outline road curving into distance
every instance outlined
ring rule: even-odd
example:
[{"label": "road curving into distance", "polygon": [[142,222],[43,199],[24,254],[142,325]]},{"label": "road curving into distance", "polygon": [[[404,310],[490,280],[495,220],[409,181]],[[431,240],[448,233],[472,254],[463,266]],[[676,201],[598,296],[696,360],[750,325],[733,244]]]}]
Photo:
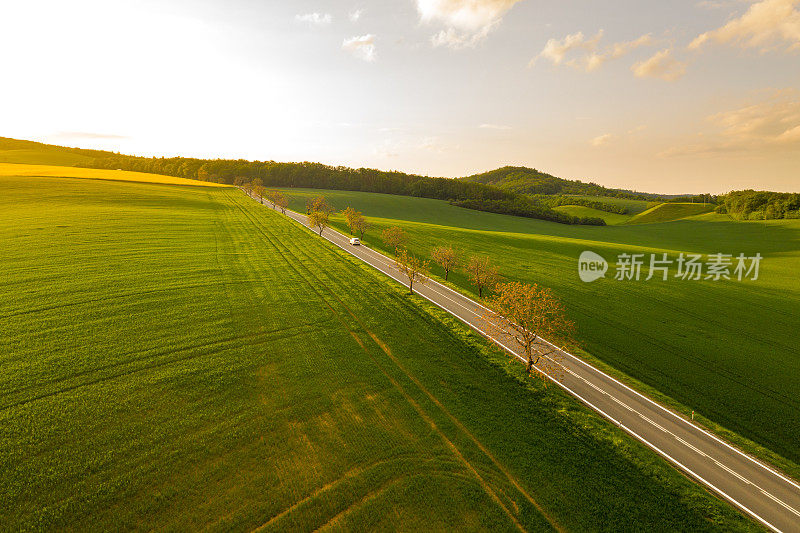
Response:
[{"label": "road curving into distance", "polygon": [[[785,532],[800,532],[800,484],[695,425],[689,420],[639,393],[576,356],[550,345],[547,350],[554,349],[559,352],[563,375],[553,382],[666,459],[678,468],[771,530]],[[415,285],[415,292],[456,317],[485,336],[484,316],[488,310],[479,303],[429,278],[425,285]],[[351,246],[348,237],[328,227],[322,237],[395,280],[407,285],[392,259],[366,246]],[[306,215],[287,210],[287,216],[307,227]],[[499,345],[524,362],[520,347]]]}]

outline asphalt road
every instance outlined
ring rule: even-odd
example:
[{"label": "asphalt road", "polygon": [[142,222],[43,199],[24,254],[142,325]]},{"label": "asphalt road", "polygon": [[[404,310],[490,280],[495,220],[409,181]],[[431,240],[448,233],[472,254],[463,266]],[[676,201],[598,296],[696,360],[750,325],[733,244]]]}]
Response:
[{"label": "asphalt road", "polygon": [[[785,532],[800,532],[800,484],[728,444],[695,425],[691,421],[637,392],[579,358],[550,345],[547,351],[556,349],[560,355],[558,359],[563,368],[562,376],[552,380],[565,390],[646,445],[690,476],[770,529]],[[423,285],[415,284],[415,292],[458,318],[485,336],[483,314],[488,311],[479,303],[433,280],[429,280]],[[392,259],[363,245],[355,246],[349,244],[349,237],[329,228],[324,230],[322,237],[392,278],[406,285],[407,281],[395,267]],[[287,216],[306,226],[306,216],[287,210]],[[519,347],[501,345],[524,362]]]}]

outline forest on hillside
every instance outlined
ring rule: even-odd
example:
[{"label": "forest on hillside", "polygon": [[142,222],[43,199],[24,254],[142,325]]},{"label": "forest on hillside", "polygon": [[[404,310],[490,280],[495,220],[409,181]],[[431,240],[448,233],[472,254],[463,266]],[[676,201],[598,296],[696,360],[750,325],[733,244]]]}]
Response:
[{"label": "forest on hillside", "polygon": [[495,170],[462,178],[461,180],[471,182],[493,185],[506,190],[522,194],[537,195],[575,195],[602,196],[644,201],[659,200],[665,200],[669,197],[656,194],[638,192],[607,188],[595,183],[563,179],[540,171],[534,168],[506,166]]},{"label": "forest on hillside", "polygon": [[720,213],[726,213],[735,218],[743,220],[756,220],[789,218],[796,219],[800,218],[800,193],[785,193],[749,190],[733,191],[725,195],[718,197],[718,206],[715,210]]}]

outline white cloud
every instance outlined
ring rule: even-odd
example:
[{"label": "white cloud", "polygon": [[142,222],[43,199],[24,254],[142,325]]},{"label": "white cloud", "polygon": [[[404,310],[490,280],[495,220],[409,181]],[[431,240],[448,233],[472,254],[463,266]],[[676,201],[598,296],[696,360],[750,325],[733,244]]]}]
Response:
[{"label": "white cloud", "polygon": [[609,133],[594,137],[590,142],[592,146],[598,147],[606,145],[613,139],[613,135]]},{"label": "white cloud", "polygon": [[634,64],[631,69],[634,73],[636,77],[647,77],[658,78],[667,81],[674,81],[682,77],[686,71],[686,63],[677,60],[673,57],[671,49],[665,49],[658,52],[648,59]]},{"label": "white cloud", "polygon": [[510,130],[511,128],[510,126],[494,124],[490,123],[486,123],[479,125],[479,128],[483,129],[502,130]]},{"label": "white cloud", "polygon": [[315,12],[313,13],[305,14],[301,15],[299,14],[295,16],[295,20],[299,22],[308,24],[316,27],[320,27],[328,25],[332,23],[332,15],[327,13],[323,14]]},{"label": "white cloud", "polygon": [[377,58],[377,54],[376,47],[374,43],[375,39],[375,35],[371,34],[367,34],[362,36],[356,36],[343,40],[342,49],[347,51],[358,58],[368,62],[374,62]]},{"label": "white cloud", "polygon": [[[655,44],[650,34],[643,35],[635,40],[618,42],[601,49],[600,44],[604,31],[600,30],[594,37],[586,38],[582,32],[567,35],[562,39],[550,39],[538,56],[530,62],[531,67],[540,57],[549,60],[554,65],[564,64],[590,72],[596,70],[608,61],[618,59],[641,47]],[[584,52],[577,57],[567,60],[567,56],[576,51]]]},{"label": "white cloud", "polygon": [[800,12],[796,8],[800,0],[762,0],[752,4],[744,15],[734,19],[718,29],[701,34],[691,42],[688,49],[697,50],[710,41],[722,44],[732,43],[745,48],[758,48],[763,52],[784,47],[786,51],[800,51]]},{"label": "white cloud", "polygon": [[729,152],[755,152],[762,153],[767,150],[794,151],[800,150],[800,91],[793,90],[778,92],[764,100],[713,115],[707,118],[713,129],[708,134],[702,133],[698,134],[699,142],[671,148],[660,155],[667,156]]},{"label": "white cloud", "polygon": [[441,23],[446,27],[433,36],[431,41],[434,46],[447,46],[454,49],[475,46],[500,24],[503,16],[516,4],[523,0],[417,0],[417,9],[423,23]]},{"label": "white cloud", "polygon": [[548,59],[555,65],[560,65],[564,60],[568,53],[575,50],[581,50],[592,51],[597,49],[597,45],[603,36],[603,30],[600,30],[592,39],[586,39],[583,33],[579,32],[568,35],[560,40],[553,38],[549,39],[543,49],[538,56],[531,61],[531,65],[535,63],[538,58],[543,58]]},{"label": "white cloud", "polygon": [[349,13],[348,17],[350,21],[354,23],[358,21],[362,16],[364,12],[360,9],[356,9],[356,10]]}]

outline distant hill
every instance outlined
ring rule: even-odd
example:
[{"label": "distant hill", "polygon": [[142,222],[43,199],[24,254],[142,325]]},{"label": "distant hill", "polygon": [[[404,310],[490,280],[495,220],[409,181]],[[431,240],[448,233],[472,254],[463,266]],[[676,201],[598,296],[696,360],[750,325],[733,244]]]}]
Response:
[{"label": "distant hill", "polygon": [[48,165],[83,167],[91,167],[95,159],[115,154],[97,150],[74,148],[46,144],[32,141],[0,137],[0,163]]},{"label": "distant hill", "polygon": [[361,191],[447,200],[458,206],[476,210],[496,212],[545,220],[567,224],[586,224],[605,225],[601,218],[579,217],[554,210],[551,205],[523,195],[491,185],[455,179],[430,177],[399,172],[362,168],[357,169],[311,162],[293,163],[262,161],[207,159],[176,157],[141,157],[96,150],[86,150],[0,137],[0,162],[35,164],[59,164],[71,166],[150,173],[224,184],[240,184],[258,179],[264,185],[270,187],[287,187]]},{"label": "distant hill", "polygon": [[532,168],[524,167],[506,166],[495,170],[462,178],[465,181],[491,185],[520,194],[539,195],[577,195],[602,196],[646,201],[657,200],[667,200],[677,197],[672,195],[665,195],[650,193],[645,193],[621,189],[611,189],[597,184],[559,178]]}]

